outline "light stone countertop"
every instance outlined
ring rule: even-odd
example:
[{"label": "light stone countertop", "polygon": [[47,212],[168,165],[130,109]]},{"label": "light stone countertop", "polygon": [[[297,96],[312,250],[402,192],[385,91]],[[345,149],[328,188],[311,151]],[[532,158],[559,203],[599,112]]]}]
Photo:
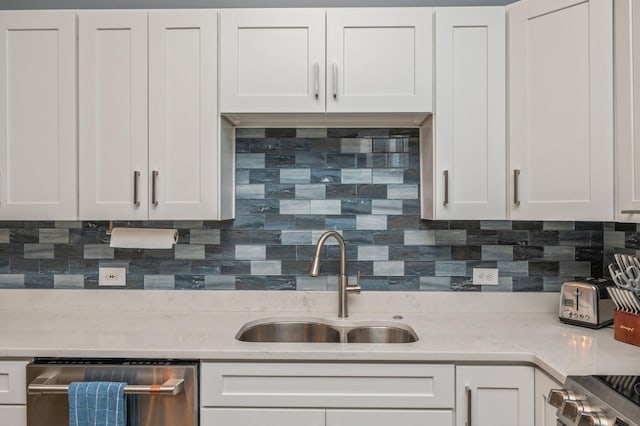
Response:
[{"label": "light stone countertop", "polygon": [[[350,297],[350,319],[338,319],[336,315],[337,295],[333,292],[89,290],[0,290],[0,358],[71,357],[177,358],[209,360],[396,361],[475,363],[530,363],[538,366],[561,382],[568,375],[605,374],[640,374],[640,347],[615,341],[612,328],[597,330],[562,324],[557,318],[558,293],[456,293],[368,292]],[[243,324],[258,318],[318,318],[348,326],[364,321],[399,322],[411,326],[419,336],[419,342],[406,344],[302,343],[252,343],[236,341],[235,335]],[[402,320],[393,319],[393,315],[402,315]]]}]

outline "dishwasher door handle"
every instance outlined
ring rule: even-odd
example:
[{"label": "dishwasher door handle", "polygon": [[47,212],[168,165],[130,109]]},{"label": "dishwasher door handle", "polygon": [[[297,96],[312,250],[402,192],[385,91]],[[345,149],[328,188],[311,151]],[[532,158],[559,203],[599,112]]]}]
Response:
[{"label": "dishwasher door handle", "polygon": [[[124,394],[151,395],[165,395],[174,396],[184,392],[184,379],[168,379],[164,384],[146,385],[133,385],[127,384],[124,389]],[[61,384],[54,384],[38,383],[39,379],[35,379],[28,387],[28,394],[67,394],[69,385]]]}]

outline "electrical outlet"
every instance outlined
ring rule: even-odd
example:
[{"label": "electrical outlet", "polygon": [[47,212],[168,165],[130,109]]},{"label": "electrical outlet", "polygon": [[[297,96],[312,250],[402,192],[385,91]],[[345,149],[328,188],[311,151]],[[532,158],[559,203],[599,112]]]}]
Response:
[{"label": "electrical outlet", "polygon": [[126,286],[126,268],[122,267],[99,267],[99,286]]},{"label": "electrical outlet", "polygon": [[498,279],[499,275],[499,270],[496,268],[473,268],[473,284],[480,285],[499,285]]}]

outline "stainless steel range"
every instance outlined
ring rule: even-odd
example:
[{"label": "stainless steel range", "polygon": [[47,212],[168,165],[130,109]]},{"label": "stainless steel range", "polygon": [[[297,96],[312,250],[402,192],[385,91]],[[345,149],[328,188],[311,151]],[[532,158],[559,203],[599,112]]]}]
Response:
[{"label": "stainless steel range", "polygon": [[558,426],[640,426],[640,376],[611,376],[569,376],[565,382],[562,389],[551,391],[547,401],[557,409]]}]

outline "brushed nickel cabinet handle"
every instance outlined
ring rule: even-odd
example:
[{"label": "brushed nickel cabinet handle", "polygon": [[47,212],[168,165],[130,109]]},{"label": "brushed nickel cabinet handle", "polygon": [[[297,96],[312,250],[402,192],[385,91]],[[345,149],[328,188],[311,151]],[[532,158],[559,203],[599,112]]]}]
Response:
[{"label": "brushed nickel cabinet handle", "polygon": [[140,206],[140,202],[138,196],[138,183],[141,172],[139,171],[134,171],[134,184],[133,199],[133,203],[135,207],[139,207]]},{"label": "brushed nickel cabinet handle", "polygon": [[159,174],[159,172],[155,170],[152,173],[152,204],[155,208],[156,207],[158,206],[157,193],[157,178]]},{"label": "brushed nickel cabinet handle", "polygon": [[444,178],[444,195],[443,206],[447,206],[449,202],[449,174],[448,170],[444,170],[443,172]]},{"label": "brushed nickel cabinet handle", "polygon": [[319,63],[315,62],[317,63],[314,63],[314,95],[317,100],[319,97]]},{"label": "brushed nickel cabinet handle", "polygon": [[337,66],[334,62],[332,70],[332,74],[333,98],[336,99],[337,99],[337,77],[338,79],[337,70]]},{"label": "brushed nickel cabinet handle", "polygon": [[465,426],[472,426],[472,392],[470,387],[466,385],[465,390],[467,402],[467,418],[465,424]]},{"label": "brushed nickel cabinet handle", "polygon": [[520,206],[519,193],[518,187],[520,171],[519,169],[514,169],[514,203],[516,206]]},{"label": "brushed nickel cabinet handle", "polygon": [[640,210],[623,210],[622,209],[621,214],[640,214]]}]

